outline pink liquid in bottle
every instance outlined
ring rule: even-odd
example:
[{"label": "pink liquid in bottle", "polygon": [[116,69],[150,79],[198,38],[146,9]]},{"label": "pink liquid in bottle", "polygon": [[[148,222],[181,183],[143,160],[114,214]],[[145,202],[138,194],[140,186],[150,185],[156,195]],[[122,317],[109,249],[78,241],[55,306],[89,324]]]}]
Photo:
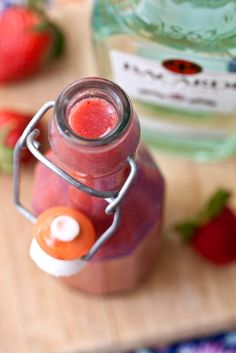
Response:
[{"label": "pink liquid in bottle", "polygon": [[[51,119],[49,131],[49,138],[52,150],[48,152],[48,157],[73,177],[96,190],[101,191],[119,191],[129,174],[128,157],[133,156],[137,162],[138,172],[121,205],[121,222],[116,232],[100,249],[84,269],[78,274],[62,279],[73,286],[94,294],[107,294],[132,289],[150,272],[156,259],[162,221],[164,190],[164,180],[159,170],[147,149],[140,141],[140,129],[137,117],[133,111],[131,102],[119,86],[109,81],[96,78],[88,78],[74,83],[63,91],[56,103],[54,114]],[[104,199],[92,196],[70,185],[41,164],[38,164],[35,175],[33,197],[33,203],[34,211],[38,214],[51,207],[58,206],[64,206],[76,209],[84,213],[92,222],[95,228],[97,240],[112,222],[112,216],[108,216],[104,211],[107,203]]]},{"label": "pink liquid in bottle", "polygon": [[69,115],[68,121],[71,128],[75,133],[85,138],[92,139],[97,139],[107,135],[115,128],[119,120],[117,112],[113,105],[105,100],[100,98],[88,98],[79,102],[74,106],[72,108]]}]

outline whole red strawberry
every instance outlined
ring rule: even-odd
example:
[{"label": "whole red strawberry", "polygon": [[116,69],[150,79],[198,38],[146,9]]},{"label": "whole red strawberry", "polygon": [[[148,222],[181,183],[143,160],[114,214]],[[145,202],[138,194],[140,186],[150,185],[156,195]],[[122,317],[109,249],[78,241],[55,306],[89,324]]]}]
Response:
[{"label": "whole red strawberry", "polygon": [[12,6],[4,10],[0,17],[0,83],[5,83],[25,78],[39,71],[44,64],[62,53],[63,47],[63,38],[59,30],[53,23],[49,21],[44,12],[35,5],[34,7],[31,3],[31,6]]},{"label": "whole red strawberry", "polygon": [[236,217],[233,211],[227,206],[227,202],[230,196],[230,192],[223,190],[219,190],[216,194],[212,196],[205,206],[195,218],[189,221],[177,225],[176,229],[183,237],[186,242],[191,244],[197,253],[212,262],[219,265],[224,265],[236,260]]},{"label": "whole red strawberry", "polygon": [[[13,163],[13,153],[14,147],[17,141],[28,124],[32,117],[28,115],[6,110],[0,110],[0,171],[8,172],[12,171]],[[22,157],[23,161],[29,157],[29,153],[23,153]]]}]

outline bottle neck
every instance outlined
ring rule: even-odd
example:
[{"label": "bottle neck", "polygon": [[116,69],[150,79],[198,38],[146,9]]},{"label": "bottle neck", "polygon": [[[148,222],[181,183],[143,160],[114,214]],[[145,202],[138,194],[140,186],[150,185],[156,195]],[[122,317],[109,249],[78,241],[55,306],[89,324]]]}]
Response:
[{"label": "bottle neck", "polygon": [[[63,91],[56,103],[54,114],[50,122],[49,133],[49,139],[53,152],[62,165],[72,173],[77,173],[78,176],[85,177],[89,179],[105,177],[115,173],[120,170],[124,169],[128,157],[136,152],[140,137],[140,127],[136,116],[133,111],[131,102],[127,96],[120,87],[109,81],[97,78],[89,78],[75,82]],[[101,136],[96,136],[102,132]],[[110,129],[107,129],[106,123]]]},{"label": "bottle neck", "polygon": [[110,174],[104,174],[99,176],[97,175],[83,175],[77,172],[73,171],[69,169],[65,169],[67,173],[73,177],[77,180],[89,187],[90,187],[95,190],[103,192],[105,191],[107,192],[111,191],[112,192],[118,192],[126,180],[130,171],[127,163],[126,163],[117,170],[113,170]]}]

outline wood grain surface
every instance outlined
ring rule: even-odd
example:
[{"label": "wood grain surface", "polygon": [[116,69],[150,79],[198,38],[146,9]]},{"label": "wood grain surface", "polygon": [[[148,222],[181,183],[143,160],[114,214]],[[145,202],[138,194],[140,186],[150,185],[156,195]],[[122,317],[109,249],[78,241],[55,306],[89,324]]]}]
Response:
[{"label": "wood grain surface", "polygon": [[[72,290],[37,269],[28,256],[28,250],[31,239],[31,225],[17,213],[12,202],[12,181],[10,176],[0,175],[0,283],[1,287],[0,314],[0,353],[57,353],[106,352],[110,350],[117,353],[123,349],[146,344],[172,342],[178,339],[208,334],[236,326],[236,264],[225,268],[216,268],[195,255],[191,249],[181,245],[173,231],[173,224],[177,221],[192,215],[211,192],[220,186],[225,186],[233,190],[232,206],[236,207],[236,160],[232,159],[224,162],[208,164],[199,164],[177,157],[165,155],[153,150],[154,155],[166,178],[167,185],[165,221],[160,251],[152,274],[136,291],[123,295],[108,297],[96,297]],[[79,6],[73,3],[51,12],[63,26],[68,38],[66,56],[52,67],[47,69],[40,75],[26,82],[0,89],[0,106],[15,108],[33,112],[44,102],[55,98],[62,88],[70,82],[80,77],[95,74],[89,31],[89,21],[90,7],[84,3]],[[22,174],[22,198],[25,204],[29,206],[33,171],[27,167]]]}]

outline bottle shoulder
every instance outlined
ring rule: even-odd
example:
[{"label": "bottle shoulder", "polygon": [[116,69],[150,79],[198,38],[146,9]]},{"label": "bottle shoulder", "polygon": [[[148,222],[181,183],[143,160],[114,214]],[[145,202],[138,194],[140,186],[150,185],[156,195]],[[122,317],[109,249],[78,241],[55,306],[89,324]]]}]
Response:
[{"label": "bottle shoulder", "polygon": [[120,4],[120,2],[115,1],[111,3],[104,0],[99,0],[95,2],[93,16],[93,27],[95,36],[111,36],[118,33],[132,35],[142,39],[162,44],[181,49],[187,48],[199,51],[223,51],[231,48],[236,48],[236,3],[232,1],[215,2],[215,6],[212,6],[212,2],[206,2],[200,4],[195,1],[167,1],[164,5],[159,2],[151,0],[142,0],[134,3],[129,1],[125,2],[126,6]]}]

